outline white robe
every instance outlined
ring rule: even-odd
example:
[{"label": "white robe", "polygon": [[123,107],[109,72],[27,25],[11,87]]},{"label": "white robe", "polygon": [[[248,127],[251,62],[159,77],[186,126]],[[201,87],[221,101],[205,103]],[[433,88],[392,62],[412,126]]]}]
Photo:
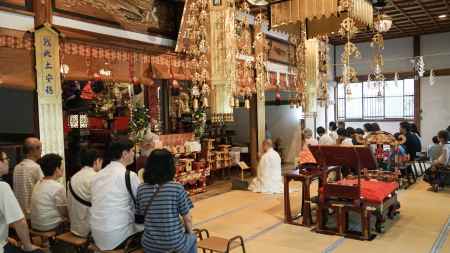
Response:
[{"label": "white robe", "polygon": [[283,185],[281,171],[281,159],[279,155],[276,151],[271,148],[265,153],[264,153],[259,162],[258,167],[258,176],[252,182],[249,187],[249,190],[253,192],[264,193],[283,193]]}]

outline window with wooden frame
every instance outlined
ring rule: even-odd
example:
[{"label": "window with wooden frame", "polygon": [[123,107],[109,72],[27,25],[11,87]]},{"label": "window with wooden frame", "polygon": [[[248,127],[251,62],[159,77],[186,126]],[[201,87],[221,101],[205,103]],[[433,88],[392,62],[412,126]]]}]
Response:
[{"label": "window with wooden frame", "polygon": [[347,90],[342,84],[338,84],[336,95],[336,104],[337,120],[348,121],[377,121],[390,120],[394,121],[401,120],[414,120],[414,79],[403,79],[405,80],[391,81],[385,81],[383,87],[375,87],[367,82],[353,83],[349,84]]}]

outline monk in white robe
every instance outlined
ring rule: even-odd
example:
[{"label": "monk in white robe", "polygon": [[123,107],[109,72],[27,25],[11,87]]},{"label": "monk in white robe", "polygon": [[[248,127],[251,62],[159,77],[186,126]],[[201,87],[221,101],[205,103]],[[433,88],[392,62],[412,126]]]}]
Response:
[{"label": "monk in white robe", "polygon": [[281,159],[278,153],[273,149],[271,140],[265,140],[263,144],[263,149],[264,153],[259,161],[257,173],[259,175],[252,182],[249,187],[250,191],[261,193],[283,193],[283,185],[281,171]]}]

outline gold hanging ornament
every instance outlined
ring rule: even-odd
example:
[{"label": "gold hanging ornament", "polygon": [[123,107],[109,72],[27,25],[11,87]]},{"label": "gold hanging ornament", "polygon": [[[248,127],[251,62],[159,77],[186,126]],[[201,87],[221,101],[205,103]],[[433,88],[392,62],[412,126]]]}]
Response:
[{"label": "gold hanging ornament", "polygon": [[328,37],[326,36],[322,36],[318,38],[319,42],[319,77],[318,94],[317,98],[319,106],[323,107],[330,104],[331,102],[329,97],[328,88],[328,64],[329,54]]},{"label": "gold hanging ornament", "polygon": [[[199,109],[198,104],[198,99],[201,98],[203,108],[208,107],[209,85],[209,62],[208,58],[209,46],[208,40],[209,36],[208,28],[209,30],[209,0],[189,0],[186,4],[182,19],[187,19],[183,23],[185,27],[183,27],[181,37],[182,44],[177,44],[177,51],[185,52],[191,60],[191,65],[194,70],[192,81],[193,86],[191,92],[194,98],[193,105],[197,105],[197,108],[194,108],[195,111]],[[200,88],[202,92],[197,92]]]},{"label": "gold hanging ornament", "polygon": [[[355,68],[351,66],[351,58],[355,58],[358,59],[362,57],[359,50],[355,44],[350,41],[358,31],[355,20],[350,16],[343,20],[340,26],[339,34],[346,39],[346,43],[344,46],[344,51],[341,55],[341,61],[343,64],[343,68],[341,82],[343,84],[348,95],[351,95],[351,91],[348,85],[353,82],[357,82],[357,72]],[[338,9],[341,13],[344,12],[352,12],[352,1],[350,0],[341,1]]]},{"label": "gold hanging ornament", "polygon": [[[382,53],[384,49],[384,39],[382,34],[382,30],[378,29],[375,27],[373,36],[370,45],[373,49],[374,53],[373,54],[373,61],[372,59],[373,71],[368,76],[368,84],[373,88],[378,90],[378,96],[382,96],[384,87],[385,77],[383,73],[384,63],[384,59]],[[381,20],[381,15],[378,15],[376,20]]]}]

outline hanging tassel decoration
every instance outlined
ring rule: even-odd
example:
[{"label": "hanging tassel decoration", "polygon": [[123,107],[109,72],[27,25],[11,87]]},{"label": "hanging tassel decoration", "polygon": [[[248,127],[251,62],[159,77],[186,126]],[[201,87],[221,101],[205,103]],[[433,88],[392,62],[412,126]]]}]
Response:
[{"label": "hanging tassel decoration", "polygon": [[240,102],[238,97],[235,97],[235,102],[234,103],[236,108],[240,107]]},{"label": "hanging tassel decoration", "polygon": [[396,72],[395,71],[394,78],[395,87],[398,87],[399,75],[399,74],[400,73]]},{"label": "hanging tassel decoration", "polygon": [[196,98],[194,98],[193,103],[193,107],[194,111],[197,111],[198,109],[198,99]]},{"label": "hanging tassel decoration", "polygon": [[229,103],[230,107],[233,108],[235,107],[235,100],[233,96],[230,96]]},{"label": "hanging tassel decoration", "polygon": [[430,86],[433,86],[435,83],[435,78],[434,71],[432,68],[430,71],[429,78],[429,82]]},{"label": "hanging tassel decoration", "polygon": [[204,98],[203,96],[203,104],[202,104],[204,108],[205,108],[209,107],[208,100],[209,99],[205,96]]},{"label": "hanging tassel decoration", "polygon": [[247,109],[250,109],[250,100],[247,98],[246,98],[244,103],[244,107]]}]

